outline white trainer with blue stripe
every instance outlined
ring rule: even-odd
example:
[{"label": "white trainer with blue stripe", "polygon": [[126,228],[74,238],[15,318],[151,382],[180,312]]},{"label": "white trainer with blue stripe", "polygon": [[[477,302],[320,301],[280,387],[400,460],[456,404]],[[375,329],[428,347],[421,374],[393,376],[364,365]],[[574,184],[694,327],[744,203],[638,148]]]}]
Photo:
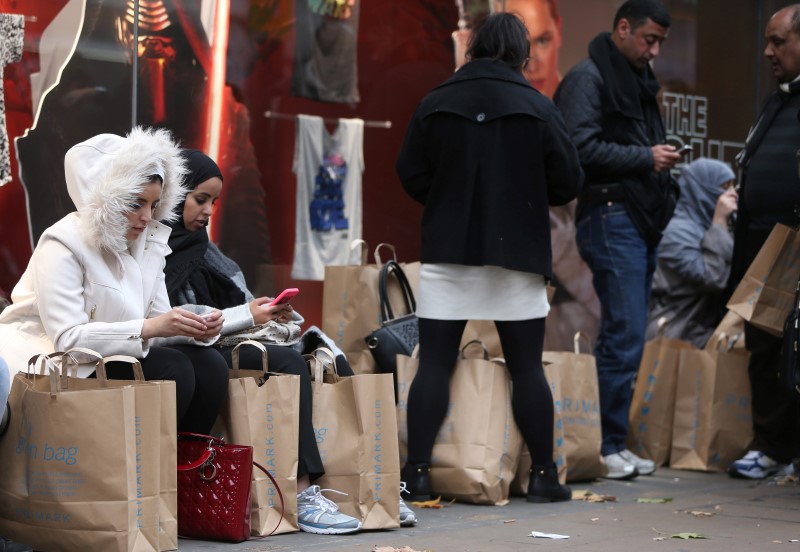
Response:
[{"label": "white trainer with blue stripe", "polygon": [[345,494],[331,489],[322,489],[317,485],[312,485],[297,495],[298,517],[298,525],[301,531],[319,534],[347,534],[359,531],[362,526],[361,521],[340,511],[336,503],[324,497],[321,493],[329,491]]}]

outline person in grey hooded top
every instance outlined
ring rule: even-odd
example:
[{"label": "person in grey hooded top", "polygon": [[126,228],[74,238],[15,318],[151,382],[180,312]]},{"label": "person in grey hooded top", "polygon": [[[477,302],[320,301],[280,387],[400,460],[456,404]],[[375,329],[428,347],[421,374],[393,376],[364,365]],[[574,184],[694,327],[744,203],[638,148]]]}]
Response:
[{"label": "person in grey hooded top", "polygon": [[[40,237],[27,268],[12,292],[12,304],[0,313],[0,354],[7,360],[12,373],[25,369],[31,356],[81,347],[91,349],[103,356],[122,354],[140,359],[146,379],[175,380],[178,430],[208,433],[227,394],[228,367],[219,352],[207,346],[217,341],[224,318],[218,309],[205,317],[171,306],[163,278],[170,228],[158,220],[171,220],[175,208],[187,192],[182,183],[186,170],[179,148],[166,130],[134,128],[126,137],[103,133],[72,147],[65,156],[64,166],[68,192],[77,209],[48,228]],[[133,379],[130,365],[113,362],[106,364],[109,377],[115,379]],[[81,373],[88,375],[91,365]]]},{"label": "person in grey hooded top", "polygon": [[733,237],[729,227],[729,217],[737,210],[737,194],[733,187],[735,175],[728,164],[713,159],[699,158],[684,168],[680,178],[680,196],[673,216],[666,228],[658,250],[658,258],[648,316],[647,339],[653,339],[658,331],[659,318],[667,318],[663,331],[665,337],[688,341],[698,347],[704,346],[719,321],[722,293],[729,277],[733,248]]}]

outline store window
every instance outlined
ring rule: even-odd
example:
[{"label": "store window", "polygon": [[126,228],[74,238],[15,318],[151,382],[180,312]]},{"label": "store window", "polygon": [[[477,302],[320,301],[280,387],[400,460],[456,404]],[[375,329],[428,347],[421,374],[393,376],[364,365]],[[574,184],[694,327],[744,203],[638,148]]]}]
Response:
[{"label": "store window", "polygon": [[[550,16],[536,23],[534,44],[544,69],[528,78],[548,96],[562,76],[585,55],[588,42],[599,32],[609,29],[620,0],[163,0],[139,3],[138,13],[132,0],[0,0],[0,11],[25,17],[23,59],[3,65],[12,180],[0,189],[0,292],[7,296],[24,269],[33,244],[44,229],[72,209],[63,184],[63,154],[71,145],[100,132],[125,133],[132,123],[166,125],[185,145],[205,150],[218,160],[225,176],[224,194],[210,227],[213,240],[242,267],[252,291],[271,295],[284,287],[301,287],[296,305],[311,323],[320,323],[322,281],[292,277],[298,249],[298,216],[343,235],[357,226],[372,250],[380,242],[393,243],[401,260],[418,259],[421,208],[403,193],[393,167],[412,113],[425,93],[449,77],[461,62],[470,24],[493,9]],[[763,98],[775,86],[761,60],[763,27],[769,14],[790,2],[703,0],[667,0],[675,24],[653,69],[663,84],[662,105],[670,140],[693,145],[692,159],[703,155],[732,162]],[[319,141],[334,139],[342,118],[363,120],[361,141],[348,143],[353,161],[346,165],[347,173],[359,176],[360,195],[345,198],[342,159],[330,158],[306,175],[307,194],[299,193],[297,139],[304,115],[323,118]],[[323,186],[310,181],[331,174]]]}]

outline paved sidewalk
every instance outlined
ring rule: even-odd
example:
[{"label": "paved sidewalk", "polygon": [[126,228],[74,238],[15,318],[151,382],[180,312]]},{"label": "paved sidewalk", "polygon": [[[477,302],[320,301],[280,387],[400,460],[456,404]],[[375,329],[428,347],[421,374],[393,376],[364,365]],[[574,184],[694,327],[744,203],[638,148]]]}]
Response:
[{"label": "paved sidewalk", "polygon": [[[371,552],[377,546],[402,548],[408,546],[417,551],[440,552],[478,552],[548,550],[582,550],[624,552],[655,551],[661,552],[746,551],[800,551],[800,487],[797,483],[779,486],[770,481],[758,482],[733,479],[724,474],[710,474],[661,468],[654,475],[627,482],[601,480],[591,483],[571,485],[573,490],[586,489],[598,494],[616,496],[617,502],[594,503],[579,501],[547,505],[529,504],[522,498],[512,498],[509,504],[501,507],[454,504],[440,510],[416,509],[420,521],[416,527],[384,531],[363,532],[347,536],[330,536],[296,533],[236,544],[181,540],[180,551],[208,551],[299,551]],[[568,540],[553,540],[529,537],[531,531],[569,535]],[[679,533],[698,533],[708,538],[686,540],[670,537]],[[638,498],[670,498],[667,503],[638,503]]]}]

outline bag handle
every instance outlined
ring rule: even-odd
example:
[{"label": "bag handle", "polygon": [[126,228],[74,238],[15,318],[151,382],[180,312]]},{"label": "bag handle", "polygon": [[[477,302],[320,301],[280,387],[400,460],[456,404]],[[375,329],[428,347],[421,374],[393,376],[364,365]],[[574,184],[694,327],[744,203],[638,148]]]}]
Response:
[{"label": "bag handle", "polygon": [[126,355],[111,355],[100,360],[96,368],[97,377],[99,381],[104,382],[104,386],[108,386],[108,380],[106,370],[106,363],[111,362],[125,362],[132,365],[135,380],[141,382],[146,381],[144,376],[142,367],[138,358]]},{"label": "bag handle", "polygon": [[392,260],[397,261],[396,251],[394,245],[387,243],[379,243],[376,247],[373,254],[376,264],[380,265],[384,264],[381,259],[380,252],[381,248],[386,248],[390,250],[392,255]]},{"label": "bag handle", "polygon": [[367,248],[368,246],[366,241],[358,238],[351,241],[350,248],[350,252],[354,251],[358,247],[360,247],[360,265],[364,267],[367,263],[368,250]]},{"label": "bag handle", "polygon": [[481,340],[477,339],[473,339],[466,343],[461,349],[460,354],[460,358],[465,359],[467,358],[466,354],[466,350],[472,345],[478,345],[482,348],[483,354],[483,360],[490,360],[488,348],[486,346]]},{"label": "bag handle", "polygon": [[[208,445],[201,456],[196,460],[187,464],[180,464],[176,467],[178,471],[188,471],[200,468],[207,464],[213,466],[211,463],[215,455],[214,446],[223,447],[227,444],[221,439],[208,435],[190,432],[179,432],[178,437],[187,439],[208,440]],[[272,535],[279,527],[284,518],[285,510],[285,500],[282,492],[275,478],[268,470],[258,463],[253,460],[253,465],[265,473],[277,491],[281,504],[281,510],[278,523],[267,535],[261,536],[263,537]],[[207,478],[213,480],[213,475]],[[216,473],[216,468],[214,468],[214,474]],[[207,477],[200,475],[205,479]]]},{"label": "bag handle", "polygon": [[387,285],[388,277],[393,273],[400,286],[404,296],[405,305],[410,315],[416,312],[416,304],[412,290],[407,278],[401,266],[394,260],[389,260],[381,269],[379,279],[379,294],[381,311],[380,315],[382,324],[394,319],[394,314],[389,301]]},{"label": "bag handle", "polygon": [[258,348],[262,353],[262,370],[265,375],[268,373],[268,353],[266,347],[260,342],[253,340],[244,340],[236,345],[231,352],[232,360],[232,366],[233,378],[239,378],[239,348],[244,345],[249,345]]},{"label": "bag handle", "polygon": [[[78,353],[92,357],[96,361],[95,368],[96,372],[103,358],[101,354],[91,349],[80,347],[74,347],[61,354],[61,373],[62,389],[69,389],[69,377],[77,377],[77,373],[79,361],[74,354]],[[107,379],[103,379],[103,387],[107,387]],[[103,368],[103,374],[105,377],[105,372]]]},{"label": "bag handle", "polygon": [[580,349],[580,342],[582,338],[585,341],[588,349],[591,350],[591,342],[589,336],[583,332],[579,331],[574,334],[573,340],[574,346],[574,354],[581,354]]},{"label": "bag handle", "polygon": [[60,357],[64,354],[61,352],[53,352],[55,353],[45,354],[41,353],[33,356],[28,360],[27,367],[27,372],[30,376],[32,367],[33,369],[33,375],[37,376],[36,366],[38,362],[39,368],[38,375],[46,375],[47,373],[44,369],[55,367],[55,359]]},{"label": "bag handle", "polygon": [[[338,370],[336,366],[335,355],[329,348],[321,347],[316,349],[311,353],[303,355],[307,362],[312,363],[313,361],[314,367],[309,366],[311,373],[312,380],[318,385],[323,384],[324,375],[325,371],[329,371],[338,377]],[[321,353],[327,355],[331,361],[328,368],[323,360],[317,357],[317,353]]]}]

